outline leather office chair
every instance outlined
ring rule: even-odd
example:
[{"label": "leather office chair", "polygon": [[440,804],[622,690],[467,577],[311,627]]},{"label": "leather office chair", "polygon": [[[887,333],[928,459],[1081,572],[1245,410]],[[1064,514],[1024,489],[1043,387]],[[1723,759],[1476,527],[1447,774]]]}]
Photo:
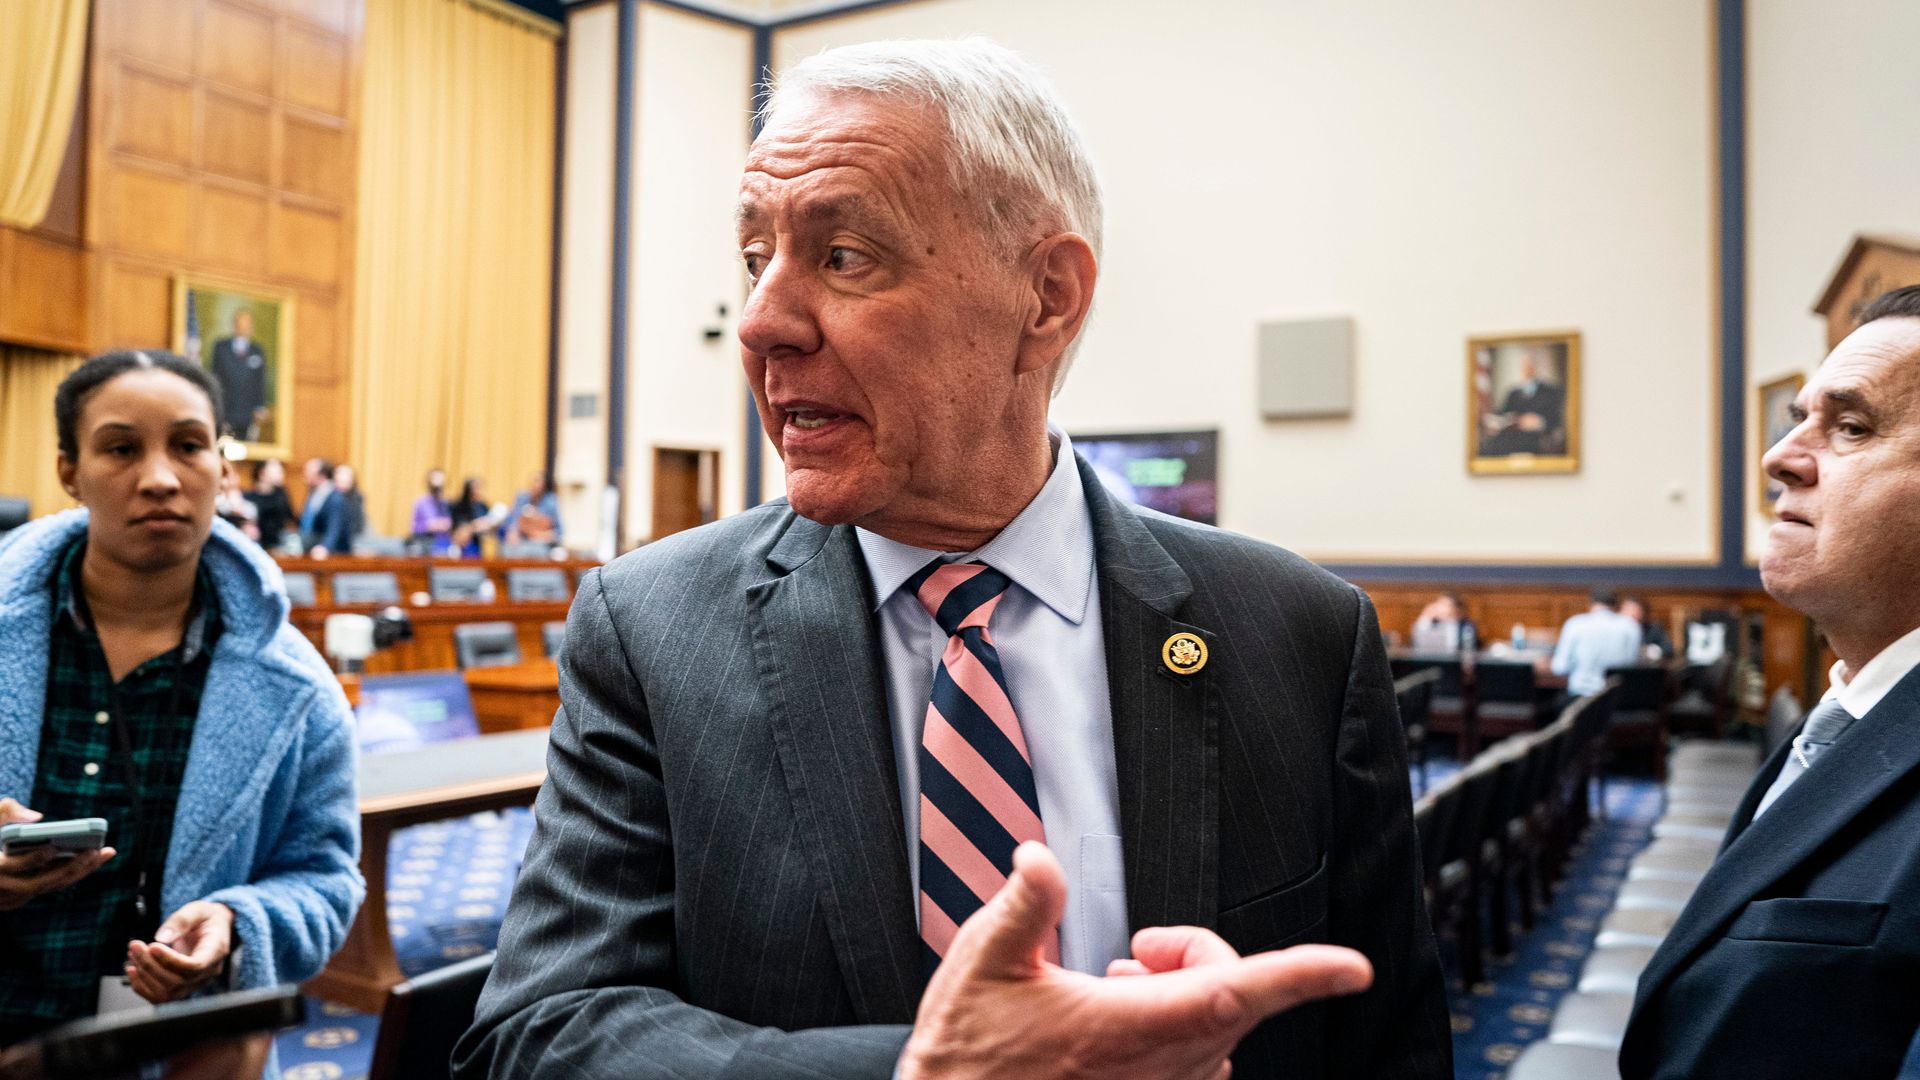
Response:
[{"label": "leather office chair", "polygon": [[485,569],[477,567],[451,567],[431,566],[429,570],[429,592],[433,602],[480,602],[488,578]]},{"label": "leather office chair", "polygon": [[397,575],[387,571],[338,572],[332,576],[332,592],[334,605],[341,606],[396,604],[400,603],[400,590]]},{"label": "leather office chair", "polygon": [[285,589],[291,605],[295,607],[310,607],[317,606],[316,582],[314,575],[309,572],[289,572],[284,575]]},{"label": "leather office chair", "polygon": [[0,535],[26,524],[31,518],[30,502],[25,498],[13,496],[0,496]]},{"label": "leather office chair", "polygon": [[548,559],[553,548],[546,543],[533,541],[519,541],[517,542],[502,542],[499,548],[499,559]]},{"label": "leather office chair", "polygon": [[565,570],[557,567],[545,568],[514,568],[507,571],[508,600],[515,602],[544,601],[565,601],[571,598]]},{"label": "leather office chair", "polygon": [[1417,767],[1418,793],[1424,794],[1428,785],[1428,761],[1427,736],[1431,721],[1431,707],[1434,689],[1440,677],[1437,670],[1430,668],[1397,679],[1395,683],[1396,701],[1406,738],[1409,762]]},{"label": "leather office chair", "polygon": [[1534,666],[1528,661],[1480,659],[1474,667],[1474,715],[1479,736],[1487,743],[1540,728],[1551,715],[1549,707],[1543,707]]},{"label": "leather office chair", "polygon": [[1611,668],[1606,672],[1609,680],[1617,681],[1620,687],[1608,731],[1609,749],[1650,749],[1656,781],[1664,782],[1667,774],[1667,744],[1669,735],[1667,713],[1669,683],[1666,669],[1662,666],[1637,664]]},{"label": "leather office chair", "polygon": [[566,625],[565,621],[551,621],[542,624],[542,641],[544,654],[550,658],[558,659],[563,649]]},{"label": "leather office chair", "polygon": [[378,558],[400,558],[409,556],[406,539],[402,538],[364,534],[351,541],[351,554],[357,557]]},{"label": "leather office chair", "polygon": [[478,999],[491,969],[495,954],[490,952],[416,977],[390,989],[384,1005],[367,1080],[442,1080],[450,1076],[450,1057],[456,1042],[472,1023]]},{"label": "leather office chair", "polygon": [[511,665],[520,663],[522,658],[515,625],[509,622],[464,623],[455,627],[453,633],[457,661],[461,669]]}]

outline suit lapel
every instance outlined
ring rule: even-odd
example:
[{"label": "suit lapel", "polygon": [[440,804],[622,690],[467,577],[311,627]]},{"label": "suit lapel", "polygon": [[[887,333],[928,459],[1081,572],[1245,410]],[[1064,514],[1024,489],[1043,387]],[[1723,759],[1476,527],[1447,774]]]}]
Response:
[{"label": "suit lapel", "polygon": [[1643,975],[1640,998],[1650,999],[1751,900],[1793,870],[1863,812],[1893,784],[1920,764],[1920,741],[1913,738],[1910,724],[1920,712],[1920,668],[1916,668],[1818,759],[1819,768],[1807,771],[1757,820],[1751,820],[1755,805],[1778,772],[1787,749],[1782,747],[1756,777],[1736,814],[1735,821],[1752,823],[1734,833]]},{"label": "suit lapel", "polygon": [[767,694],[771,728],[788,794],[823,889],[821,903],[857,1018],[864,1023],[910,1022],[923,984],[890,726],[866,577],[851,528],[823,526],[796,515],[768,559],[785,574],[748,590],[756,663]]},{"label": "suit lapel", "polygon": [[1128,507],[1109,496],[1083,458],[1078,463],[1093,529],[1116,759],[1129,929],[1160,925],[1214,926],[1217,920],[1218,718],[1213,707],[1212,670],[1175,675],[1163,662],[1162,649],[1168,638],[1183,631],[1200,637],[1214,656],[1223,645],[1212,631],[1177,619],[1192,591],[1192,580]]}]

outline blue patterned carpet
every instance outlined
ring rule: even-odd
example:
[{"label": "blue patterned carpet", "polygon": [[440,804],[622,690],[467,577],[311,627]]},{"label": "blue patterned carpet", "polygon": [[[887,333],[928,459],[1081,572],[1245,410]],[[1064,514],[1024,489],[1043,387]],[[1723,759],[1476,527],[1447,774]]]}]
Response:
[{"label": "blue patterned carpet", "polygon": [[[1543,1036],[1555,1006],[1576,980],[1602,915],[1612,903],[1630,857],[1646,845],[1660,806],[1659,788],[1649,780],[1615,779],[1608,783],[1609,819],[1597,822],[1574,856],[1566,883],[1531,935],[1516,934],[1516,956],[1490,964],[1491,983],[1470,994],[1451,976],[1457,1080],[1499,1080],[1527,1043]],[[532,826],[530,812],[517,810],[411,828],[395,834],[389,860],[389,916],[400,965],[409,976],[492,949]],[[308,1023],[277,1037],[283,1080],[362,1080],[368,1071],[379,1018],[310,999]],[[1429,763],[1426,784],[1438,783],[1459,768],[1453,761],[1437,758]]]}]

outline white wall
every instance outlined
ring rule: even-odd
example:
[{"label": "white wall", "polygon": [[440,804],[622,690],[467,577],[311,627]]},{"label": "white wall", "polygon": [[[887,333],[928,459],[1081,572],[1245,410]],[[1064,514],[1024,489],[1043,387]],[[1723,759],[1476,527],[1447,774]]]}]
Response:
[{"label": "white wall", "polygon": [[[568,12],[564,164],[559,304],[560,390],[555,475],[568,542],[577,548],[591,548],[601,528],[600,493],[606,481],[607,394],[611,284],[615,87],[617,63],[616,6],[608,4]],[[594,394],[599,405],[594,416],[571,420],[568,405],[574,394]],[[510,495],[512,488],[490,493],[495,499]]]},{"label": "white wall", "polygon": [[[1920,69],[1913,50],[1920,37],[1920,5],[1906,0],[1767,0],[1748,4],[1749,96],[1748,314],[1749,430],[1753,430],[1754,386],[1797,371],[1810,373],[1826,352],[1825,325],[1811,310],[1856,233],[1920,234]],[[1747,484],[1749,559],[1760,555],[1769,519],[1758,511],[1754,481]],[[1749,439],[1749,475],[1757,474],[1757,442]]]},{"label": "white wall", "polygon": [[[750,128],[753,39],[748,29],[646,3],[640,8],[631,298],[626,523],[629,540],[647,537],[651,524],[654,447],[719,450],[720,454],[720,512],[733,513],[743,509],[745,383],[735,329],[745,288],[732,219]],[[717,341],[702,337],[710,325],[722,328]]]},{"label": "white wall", "polygon": [[[1055,414],[1071,430],[1221,428],[1222,524],[1320,556],[1375,560],[1707,561],[1715,556],[1710,31],[1706,2],[1481,0],[1468,4],[1389,0],[1360,5],[1226,0],[1123,6],[1089,0],[933,0],[779,32],[776,65],[843,42],[984,32],[1047,68],[1088,139],[1109,197],[1106,255],[1090,337]],[[1584,333],[1584,463],[1574,477],[1470,477],[1465,470],[1465,338],[1475,334],[1562,328]],[[1253,399],[1255,325],[1263,319],[1350,314],[1356,321],[1356,409],[1350,421],[1262,422]]]}]

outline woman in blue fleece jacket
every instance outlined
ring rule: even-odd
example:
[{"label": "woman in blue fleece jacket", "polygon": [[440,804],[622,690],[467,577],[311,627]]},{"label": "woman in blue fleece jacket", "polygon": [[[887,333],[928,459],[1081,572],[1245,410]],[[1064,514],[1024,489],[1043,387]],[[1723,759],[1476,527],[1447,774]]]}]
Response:
[{"label": "woman in blue fleece jacket", "polygon": [[219,389],[198,366],[171,354],[123,352],[96,357],[70,375],[56,397],[61,482],[85,508],[43,518],[0,538],[0,823],[98,816],[108,820],[107,850],[57,863],[40,854],[0,858],[0,1047],[94,1011],[116,987],[157,1003],[211,990],[296,982],[314,976],[342,942],[361,900],[352,723],[342,689],[312,646],[290,626],[281,573],[262,550],[212,514],[226,464],[215,444]]}]

